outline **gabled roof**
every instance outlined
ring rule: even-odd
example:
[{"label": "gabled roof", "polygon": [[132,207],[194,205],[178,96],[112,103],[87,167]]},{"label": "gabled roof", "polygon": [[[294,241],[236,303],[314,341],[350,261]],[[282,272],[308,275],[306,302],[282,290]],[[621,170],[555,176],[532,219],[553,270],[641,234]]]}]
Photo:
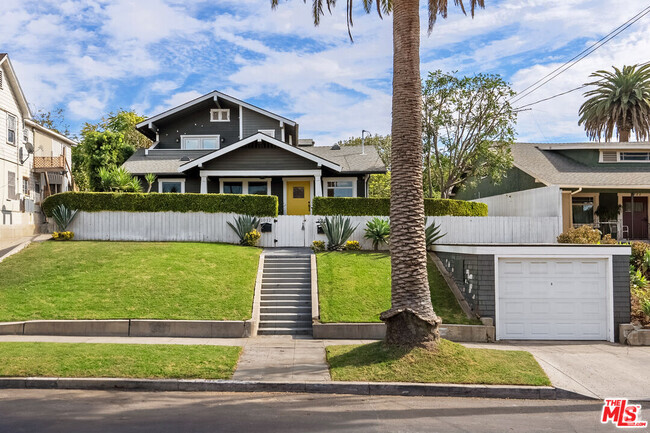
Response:
[{"label": "gabled roof", "polygon": [[296,126],[296,122],[284,117],[258,107],[238,99],[215,90],[202,96],[156,115],[145,120],[136,125],[136,128],[140,128],[156,122],[183,110],[190,108],[195,105],[210,99],[214,99],[221,98],[228,101],[246,108],[257,112],[292,126]]},{"label": "gabled roof", "polygon": [[[627,164],[599,164],[595,166],[589,166],[567,157],[554,150],[545,150],[543,145],[532,143],[517,143],[512,146],[513,165],[546,185],[556,185],[567,188],[611,188],[650,189],[650,166],[641,168]],[[618,148],[624,149],[624,145]],[[586,145],[584,149],[590,149]]]},{"label": "gabled roof", "polygon": [[49,135],[63,142],[72,146],[75,146],[79,143],[57,132],[45,127],[34,121],[26,118],[25,122],[26,124],[43,132],[44,133]]},{"label": "gabled roof", "polygon": [[360,144],[353,146],[341,146],[340,149],[333,149],[328,146],[309,146],[301,147],[303,150],[338,164],[341,166],[341,172],[350,173],[379,174],[386,173],[387,170],[380,157],[375,146],[366,145],[363,154]]},{"label": "gabled roof", "polygon": [[257,133],[253,135],[233,144],[212,152],[204,156],[181,165],[178,169],[180,173],[231,152],[253,142],[259,141],[263,141],[273,145],[279,148],[295,154],[323,166],[339,172],[341,171],[341,166],[298,147],[293,146],[283,142],[263,133]]},{"label": "gabled roof", "polygon": [[0,66],[4,65],[7,72],[7,81],[11,86],[14,91],[14,94],[21,109],[23,113],[23,117],[27,119],[32,119],[32,114],[25,96],[12,65],[7,53],[0,53]]},{"label": "gabled roof", "polygon": [[153,173],[159,175],[163,174],[166,175],[178,174],[178,170],[181,165],[201,157],[212,152],[209,150],[159,149],[146,151],[145,149],[138,149],[122,166],[133,175],[144,175],[148,173]]}]

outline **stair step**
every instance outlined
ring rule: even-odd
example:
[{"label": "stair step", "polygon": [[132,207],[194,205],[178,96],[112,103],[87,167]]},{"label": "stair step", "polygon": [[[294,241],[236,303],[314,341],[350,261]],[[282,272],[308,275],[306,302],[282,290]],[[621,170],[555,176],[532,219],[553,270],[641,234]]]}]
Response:
[{"label": "stair step", "polygon": [[280,302],[294,301],[305,302],[311,304],[311,297],[309,296],[298,294],[261,294],[261,302],[268,301],[282,301]]},{"label": "stair step", "polygon": [[298,290],[299,289],[287,289],[278,288],[274,289],[267,289],[262,291],[261,294],[263,296],[272,296],[281,295],[296,296],[303,297],[306,299],[310,299],[310,291],[302,289]]},{"label": "stair step", "polygon": [[260,322],[274,322],[279,321],[302,322],[306,322],[311,321],[311,311],[307,312],[295,313],[277,313],[279,312],[265,313],[263,311],[260,315]]},{"label": "stair step", "polygon": [[305,297],[302,299],[262,299],[260,303],[261,308],[270,307],[285,307],[289,308],[294,307],[306,307],[311,309],[311,300]]},{"label": "stair step", "polygon": [[265,274],[262,279],[263,284],[266,283],[295,283],[310,284],[311,282],[310,278],[306,277],[295,277],[291,275],[267,277]]},{"label": "stair step", "polygon": [[264,321],[260,321],[259,326],[260,329],[275,328],[311,328],[311,320],[266,320]]},{"label": "stair step", "polygon": [[305,288],[303,287],[309,288],[311,287],[310,282],[264,282],[263,280],[262,284],[262,288],[268,287],[269,288],[288,288],[292,287],[301,288]]},{"label": "stair step", "polygon": [[260,308],[260,314],[290,313],[305,314],[311,314],[311,305],[300,305],[296,306],[292,305],[286,305],[282,304],[284,305],[262,306]]},{"label": "stair step", "polygon": [[311,327],[306,328],[262,328],[258,329],[257,334],[260,335],[311,335],[313,331]]}]

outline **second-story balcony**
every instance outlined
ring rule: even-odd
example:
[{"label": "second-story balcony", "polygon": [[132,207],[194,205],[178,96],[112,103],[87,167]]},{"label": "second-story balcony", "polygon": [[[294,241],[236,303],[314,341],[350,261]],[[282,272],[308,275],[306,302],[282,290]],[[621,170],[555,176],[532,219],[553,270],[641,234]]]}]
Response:
[{"label": "second-story balcony", "polygon": [[62,154],[61,156],[46,157],[42,156],[34,156],[34,172],[66,171],[66,163],[65,158]]}]

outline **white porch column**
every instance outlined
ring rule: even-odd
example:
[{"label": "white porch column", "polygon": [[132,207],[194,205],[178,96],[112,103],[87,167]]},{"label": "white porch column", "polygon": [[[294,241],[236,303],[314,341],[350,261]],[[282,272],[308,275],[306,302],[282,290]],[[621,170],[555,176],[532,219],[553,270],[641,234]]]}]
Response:
[{"label": "white porch column", "polygon": [[322,186],[321,174],[317,174],[316,176],[315,174],[315,194],[313,194],[317,197],[323,197]]},{"label": "white porch column", "polygon": [[208,194],[207,181],[208,176],[206,175],[201,175],[200,193],[203,194]]}]

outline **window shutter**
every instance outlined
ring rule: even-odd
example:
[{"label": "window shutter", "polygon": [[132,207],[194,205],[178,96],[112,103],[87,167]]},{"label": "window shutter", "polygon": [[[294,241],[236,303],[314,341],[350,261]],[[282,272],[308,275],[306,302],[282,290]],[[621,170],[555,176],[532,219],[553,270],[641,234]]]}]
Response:
[{"label": "window shutter", "polygon": [[616,162],[618,161],[617,156],[617,152],[615,151],[603,151],[602,154],[602,161],[605,162]]}]

